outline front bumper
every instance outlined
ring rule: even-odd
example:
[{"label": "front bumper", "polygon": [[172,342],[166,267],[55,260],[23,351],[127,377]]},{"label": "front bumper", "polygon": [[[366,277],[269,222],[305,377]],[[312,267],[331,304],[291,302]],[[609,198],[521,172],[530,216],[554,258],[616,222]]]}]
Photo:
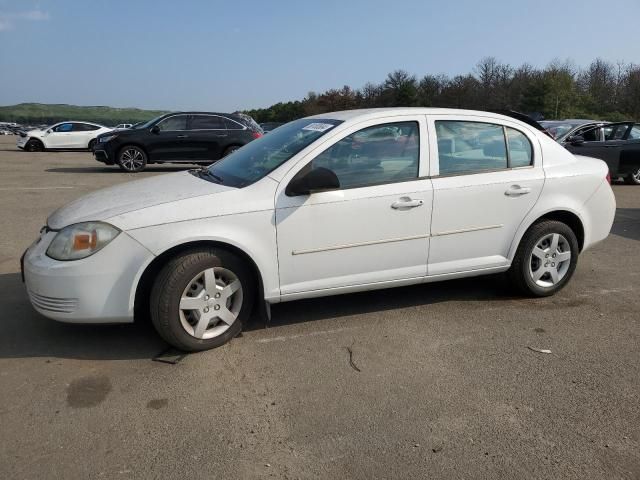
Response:
[{"label": "front bumper", "polygon": [[133,321],[133,312],[136,284],[143,269],[151,260],[154,255],[124,232],[120,233],[111,243],[95,254],[84,259],[72,261],[59,261],[46,256],[46,250],[57,233],[50,231],[43,234],[25,253],[23,259],[23,275],[31,303],[38,312],[47,317],[59,321],[73,323],[125,323]]},{"label": "front bumper", "polygon": [[21,149],[24,149],[27,142],[29,138],[25,136],[26,137],[19,136],[16,142],[16,146]]},{"label": "front bumper", "polygon": [[109,165],[114,165],[113,157],[110,155],[109,151],[103,148],[102,145],[96,144],[93,151],[93,155],[95,160]]}]

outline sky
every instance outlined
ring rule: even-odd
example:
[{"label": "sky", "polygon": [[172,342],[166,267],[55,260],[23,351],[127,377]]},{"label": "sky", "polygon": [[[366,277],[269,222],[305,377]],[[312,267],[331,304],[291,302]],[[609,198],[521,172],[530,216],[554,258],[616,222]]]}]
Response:
[{"label": "sky", "polygon": [[596,56],[612,62],[622,61],[640,63],[637,21],[640,16],[640,0],[619,0],[611,4],[589,0],[451,0],[447,1],[413,0],[223,0],[0,0],[0,105],[32,102],[180,110],[230,111],[270,106],[275,102],[302,99],[308,92],[348,86],[359,88],[369,81],[380,82],[393,70],[404,69],[419,77],[427,73],[452,75],[471,72],[481,57],[492,56],[512,65],[529,64],[541,68],[554,59],[570,59],[578,66],[587,66]]}]

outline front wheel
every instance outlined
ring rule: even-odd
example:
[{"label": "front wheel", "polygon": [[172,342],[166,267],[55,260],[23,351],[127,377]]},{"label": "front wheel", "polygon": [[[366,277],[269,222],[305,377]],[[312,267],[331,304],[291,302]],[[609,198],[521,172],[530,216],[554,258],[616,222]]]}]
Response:
[{"label": "front wheel", "polygon": [[42,142],[38,140],[34,139],[30,139],[25,146],[25,150],[26,150],[30,152],[37,152],[44,151],[44,146]]},{"label": "front wheel", "polygon": [[159,334],[172,346],[185,351],[198,351],[214,348],[225,344],[241,332],[243,323],[248,320],[255,296],[255,281],[251,271],[244,261],[226,250],[216,249],[191,250],[180,255],[168,262],[160,272],[153,286],[150,301],[151,320]]},{"label": "front wheel", "polygon": [[146,153],[140,148],[136,146],[125,146],[120,151],[118,157],[118,164],[122,170],[132,173],[140,172],[146,167],[147,161]]},{"label": "front wheel", "polygon": [[513,284],[525,295],[541,297],[553,295],[567,284],[576,268],[579,251],[578,241],[572,229],[562,222],[550,220],[546,220],[533,225],[525,234],[521,241],[508,274]]},{"label": "front wheel", "polygon": [[628,175],[625,179],[626,183],[633,185],[640,185],[640,167],[639,167]]}]

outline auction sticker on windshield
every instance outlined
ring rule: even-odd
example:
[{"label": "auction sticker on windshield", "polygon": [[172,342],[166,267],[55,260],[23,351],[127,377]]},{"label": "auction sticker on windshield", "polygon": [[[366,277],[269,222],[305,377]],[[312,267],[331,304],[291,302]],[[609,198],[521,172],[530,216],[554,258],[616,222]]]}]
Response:
[{"label": "auction sticker on windshield", "polygon": [[302,130],[309,130],[314,131],[323,132],[335,126],[335,125],[323,123],[312,123],[302,128]]}]

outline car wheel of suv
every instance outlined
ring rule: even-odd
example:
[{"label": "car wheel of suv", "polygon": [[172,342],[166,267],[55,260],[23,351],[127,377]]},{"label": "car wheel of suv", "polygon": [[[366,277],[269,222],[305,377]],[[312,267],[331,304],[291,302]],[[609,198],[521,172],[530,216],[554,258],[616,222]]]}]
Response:
[{"label": "car wheel of suv", "polygon": [[34,139],[30,139],[25,146],[25,150],[29,151],[30,152],[37,152],[42,151],[44,150],[44,146],[42,142],[38,140]]},{"label": "car wheel of suv", "polygon": [[550,220],[546,220],[535,224],[527,231],[521,241],[508,274],[513,284],[523,293],[527,295],[540,297],[552,295],[564,287],[572,276],[576,268],[579,251],[578,241],[572,229],[562,222]]},{"label": "car wheel of suv", "polygon": [[186,351],[199,351],[218,347],[226,343],[239,334],[243,325],[249,318],[255,295],[255,282],[251,270],[242,259],[225,250],[213,248],[186,252],[169,261],[160,272],[152,288],[150,300],[150,311],[153,324],[162,338],[174,347]]},{"label": "car wheel of suv", "polygon": [[225,157],[240,148],[240,146],[234,145],[235,146],[231,146],[226,149],[223,154],[223,157]]},{"label": "car wheel of suv", "polygon": [[626,183],[633,185],[640,185],[640,168],[639,168],[629,174],[625,179]]},{"label": "car wheel of suv", "polygon": [[94,147],[95,147],[96,141],[97,140],[93,139],[89,142],[88,146],[88,150],[93,151]]},{"label": "car wheel of suv", "polygon": [[147,161],[146,153],[140,147],[129,145],[131,146],[126,146],[121,149],[118,156],[118,164],[122,170],[133,173],[141,171],[146,167]]}]

